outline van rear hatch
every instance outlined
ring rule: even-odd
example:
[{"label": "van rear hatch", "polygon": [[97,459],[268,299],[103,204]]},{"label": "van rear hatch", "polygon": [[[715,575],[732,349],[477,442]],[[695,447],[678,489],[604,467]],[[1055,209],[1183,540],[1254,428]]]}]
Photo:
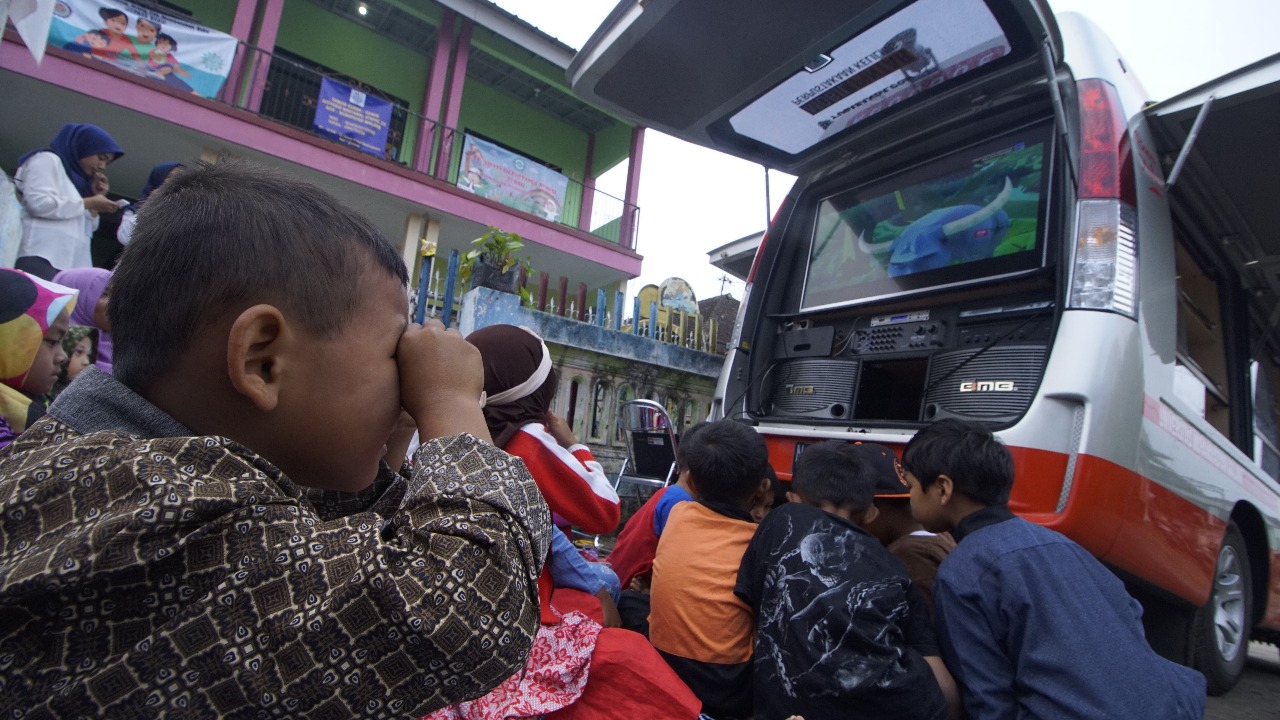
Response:
[{"label": "van rear hatch", "polygon": [[[1171,167],[1191,138],[1184,163],[1168,192],[1175,220],[1201,252],[1234,270],[1245,290],[1252,321],[1261,332],[1255,336],[1269,344],[1274,354],[1280,355],[1280,270],[1280,136],[1273,128],[1280,115],[1280,53],[1155,105],[1145,111],[1153,130],[1154,152],[1167,169]],[[1162,192],[1167,190],[1157,183],[1151,191]]]},{"label": "van rear hatch", "polygon": [[685,140],[795,174],[821,167],[839,156],[862,152],[877,142],[875,130],[889,123],[929,125],[929,118],[962,114],[986,96],[1045,75],[1045,53],[1055,66],[1062,57],[1059,33],[1045,0],[794,0],[623,0],[570,63],[567,75],[577,95],[644,125]]}]

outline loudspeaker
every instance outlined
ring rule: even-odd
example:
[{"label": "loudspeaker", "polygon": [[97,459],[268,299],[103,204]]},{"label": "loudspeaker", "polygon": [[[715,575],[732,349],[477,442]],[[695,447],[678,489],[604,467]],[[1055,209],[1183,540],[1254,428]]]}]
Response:
[{"label": "loudspeaker", "polygon": [[1024,413],[1032,401],[1046,362],[1046,347],[1042,345],[1004,345],[986,348],[973,348],[938,354],[932,358],[928,374],[922,420],[927,422],[947,418],[954,418],[992,423],[1012,422]]},{"label": "loudspeaker", "polygon": [[820,419],[844,419],[850,417],[861,364],[857,361],[821,358],[804,358],[786,361],[780,364],[770,403],[769,415],[775,417],[790,417]]}]

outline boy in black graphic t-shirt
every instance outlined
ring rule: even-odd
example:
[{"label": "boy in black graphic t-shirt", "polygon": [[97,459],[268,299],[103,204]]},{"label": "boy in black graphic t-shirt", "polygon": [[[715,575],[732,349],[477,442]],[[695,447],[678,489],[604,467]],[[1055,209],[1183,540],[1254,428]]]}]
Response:
[{"label": "boy in black graphic t-shirt", "polygon": [[921,593],[910,581],[903,565],[860,525],[874,519],[873,484],[869,471],[848,444],[831,441],[808,447],[796,463],[789,502],[771,512],[760,525],[743,558],[735,591],[753,610],[757,624],[753,665],[756,717],[771,719],[798,715],[808,718],[840,717],[855,709],[861,718],[946,720],[949,707],[958,708],[958,692],[940,657]]}]

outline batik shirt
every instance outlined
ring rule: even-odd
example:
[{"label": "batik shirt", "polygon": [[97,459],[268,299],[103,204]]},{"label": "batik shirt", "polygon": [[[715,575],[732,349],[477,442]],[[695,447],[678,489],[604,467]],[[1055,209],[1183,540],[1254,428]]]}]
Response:
[{"label": "batik shirt", "polygon": [[808,718],[854,717],[879,720],[888,718],[946,720],[945,699],[924,657],[939,655],[922,597],[906,575],[905,568],[868,533],[840,517],[808,505],[789,502],[766,515],[744,555],[735,592],[754,609],[756,628],[753,681],[756,717],[772,719],[798,715]]},{"label": "batik shirt", "polygon": [[418,449],[416,471],[407,481],[386,470],[364,495],[305,492],[262,457],[225,437],[198,437],[111,377],[88,367],[36,425],[0,454],[0,716],[53,717],[323,717],[406,718],[482,694],[523,665],[539,622],[535,582],[547,553],[551,518],[522,462],[467,434],[432,440]]}]

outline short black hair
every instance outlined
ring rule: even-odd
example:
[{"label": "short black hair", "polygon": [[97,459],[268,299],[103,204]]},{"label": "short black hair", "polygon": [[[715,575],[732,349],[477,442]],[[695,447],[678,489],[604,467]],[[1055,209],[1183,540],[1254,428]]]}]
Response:
[{"label": "short black hair", "polygon": [[710,423],[704,421],[695,424],[686,429],[677,439],[677,448],[676,453],[677,469],[682,472],[688,469],[688,465],[683,452],[681,452],[682,446]]},{"label": "short black hair", "polygon": [[171,50],[176,51],[178,47],[178,43],[177,40],[168,34],[162,32],[157,34],[156,38],[156,42],[165,41],[169,42],[171,46]]},{"label": "short black hair", "polygon": [[871,506],[874,498],[874,482],[869,468],[848,443],[832,440],[806,446],[794,464],[791,489],[810,504],[828,503],[859,512]]},{"label": "short black hair", "polygon": [[325,191],[272,170],[240,160],[224,157],[215,163],[189,162],[151,195],[138,214],[135,231],[114,272],[108,309],[114,344],[113,375],[136,391],[144,388],[165,372],[188,347],[197,328],[259,303],[272,303],[317,336],[332,337],[354,317],[366,287],[358,280],[367,268],[380,268],[406,286],[408,272],[398,252],[366,218],[347,208]]},{"label": "short black hair", "polygon": [[902,460],[904,468],[916,478],[924,489],[930,487],[940,475],[946,474],[953,482],[955,490],[975,501],[987,505],[1001,505],[1008,502],[1014,479],[1014,467],[1012,457],[1007,448],[984,425],[953,419],[943,419],[920,430],[906,445]]},{"label": "short black hair", "polygon": [[717,502],[739,504],[749,500],[765,476],[768,463],[768,451],[764,438],[750,427],[731,419],[707,423],[695,432],[687,433],[680,450],[684,462],[689,471],[701,499]]},{"label": "short black hair", "polygon": [[117,17],[125,16],[126,22],[128,19],[128,15],[120,9],[103,7],[98,10],[101,19],[105,21]]}]

